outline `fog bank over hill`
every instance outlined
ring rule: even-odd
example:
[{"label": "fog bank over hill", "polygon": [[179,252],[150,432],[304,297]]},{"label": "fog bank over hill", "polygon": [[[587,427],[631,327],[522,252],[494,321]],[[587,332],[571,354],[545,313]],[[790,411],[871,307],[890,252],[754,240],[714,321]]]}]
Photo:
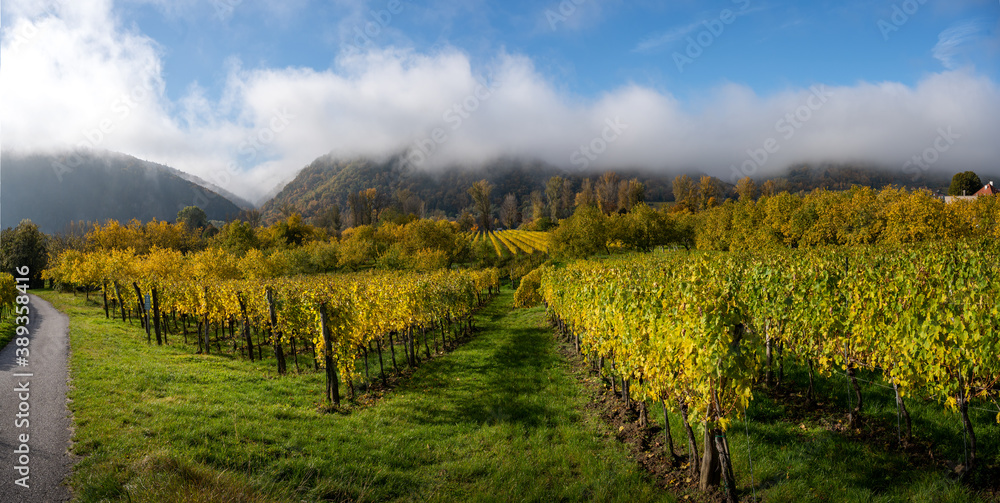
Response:
[{"label": "fog bank over hill", "polygon": [[402,47],[339,47],[327,67],[243,65],[237,58],[221,70],[226,79],[218,93],[209,93],[195,82],[182,92],[168,92],[162,52],[152,38],[124,25],[111,11],[111,2],[64,2],[46,10],[15,1],[3,37],[4,64],[0,78],[3,145],[27,152],[76,146],[113,150],[175,166],[256,203],[319,156],[333,151],[337,157],[383,159],[402,151],[415,168],[438,172],[457,166],[480,166],[500,158],[535,159],[566,170],[637,169],[662,175],[702,171],[730,182],[741,175],[774,176],[795,163],[867,163],[916,174],[993,170],[1000,155],[1000,91],[995,81],[972,66],[952,61],[942,69],[925,73],[911,85],[893,81],[818,82],[759,92],[739,81],[720,81],[682,99],[667,85],[649,85],[627,79],[590,96],[579,96],[542,69],[537,57],[500,48],[489,58],[474,58],[469,50],[445,44],[432,50]]}]

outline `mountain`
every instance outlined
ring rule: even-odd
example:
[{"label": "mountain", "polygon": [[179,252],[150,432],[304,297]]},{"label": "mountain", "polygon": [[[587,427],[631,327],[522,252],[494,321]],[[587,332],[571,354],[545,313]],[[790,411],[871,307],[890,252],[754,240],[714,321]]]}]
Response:
[{"label": "mountain", "polygon": [[[452,217],[471,204],[467,189],[476,181],[485,179],[494,184],[493,197],[498,200],[508,193],[514,193],[525,205],[532,191],[544,191],[546,180],[557,175],[572,180],[578,190],[584,178],[597,176],[601,173],[571,173],[543,162],[517,159],[499,159],[476,168],[457,166],[435,171],[416,169],[406,166],[401,157],[391,157],[380,161],[364,158],[342,159],[327,155],[317,159],[304,168],[271,199],[260,208],[265,221],[280,219],[282,206],[291,205],[306,218],[317,215],[332,204],[338,204],[342,210],[347,209],[347,195],[374,187],[382,195],[392,197],[399,191],[408,190],[423,201],[427,212],[441,211]],[[622,179],[636,177],[646,183],[648,200],[659,201],[671,199],[669,177],[630,170],[617,170]]]},{"label": "mountain", "polygon": [[16,226],[23,218],[31,219],[44,233],[60,232],[68,223],[76,221],[104,221],[112,218],[124,222],[135,218],[145,222],[154,219],[173,222],[180,208],[191,205],[200,206],[207,214],[209,219],[226,220],[237,216],[242,208],[226,197],[195,182],[196,178],[169,167],[119,153],[80,150],[57,153],[38,153],[26,154],[3,151],[0,158],[0,227]]},{"label": "mountain", "polygon": [[789,167],[785,175],[775,178],[785,182],[784,188],[791,192],[810,191],[816,188],[822,188],[830,190],[847,190],[854,185],[874,187],[878,189],[890,185],[912,188],[926,188],[936,192],[946,193],[951,181],[952,173],[930,171],[917,177],[912,173],[901,169],[891,170],[864,164],[798,164]]},{"label": "mountain", "polygon": [[[556,175],[572,180],[575,191],[579,189],[584,178],[596,179],[600,172],[569,172],[540,161],[512,159],[500,159],[477,168],[456,166],[438,171],[417,170],[407,167],[400,156],[379,160],[365,158],[345,159],[326,154],[304,168],[288,183],[260,208],[265,222],[281,218],[281,208],[290,206],[307,218],[317,216],[325,209],[336,203],[345,212],[349,194],[374,187],[384,197],[393,197],[400,190],[408,190],[423,201],[427,212],[438,210],[452,216],[469,207],[471,200],[466,191],[476,181],[485,178],[494,184],[493,197],[497,203],[505,194],[514,193],[525,206],[532,191],[544,191],[546,180]],[[851,164],[798,164],[789,167],[783,175],[772,177],[782,189],[795,193],[821,188],[832,190],[847,190],[853,185],[870,186],[878,189],[888,185],[928,189],[942,193],[947,192],[952,174],[928,172],[915,179],[913,174],[869,164]],[[647,201],[673,201],[672,182],[677,172],[662,173],[634,170],[615,170],[624,179],[637,178],[645,184]],[[720,180],[724,191],[731,197],[736,196],[733,185]],[[701,174],[689,173],[697,182]],[[757,179],[759,185],[766,179]]]},{"label": "mountain", "polygon": [[151,163],[176,175],[186,180],[196,184],[224,197],[237,206],[242,209],[247,210],[256,208],[256,205],[245,199],[215,184],[205,180],[197,176],[167,166]]}]

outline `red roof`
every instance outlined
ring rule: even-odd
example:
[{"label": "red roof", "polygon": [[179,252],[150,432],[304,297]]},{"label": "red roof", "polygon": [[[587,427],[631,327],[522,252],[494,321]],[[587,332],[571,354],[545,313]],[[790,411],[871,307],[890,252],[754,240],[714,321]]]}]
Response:
[{"label": "red roof", "polygon": [[995,195],[1000,194],[1000,190],[995,187],[992,181],[987,184],[980,190],[973,194],[974,196],[991,195]]}]

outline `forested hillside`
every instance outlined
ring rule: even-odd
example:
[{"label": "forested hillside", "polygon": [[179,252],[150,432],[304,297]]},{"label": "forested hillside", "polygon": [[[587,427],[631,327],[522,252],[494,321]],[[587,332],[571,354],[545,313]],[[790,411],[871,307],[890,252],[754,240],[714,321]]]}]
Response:
[{"label": "forested hillside", "polygon": [[[577,189],[584,178],[599,173],[570,173],[542,162],[501,159],[478,168],[454,167],[439,171],[417,170],[405,167],[398,156],[382,161],[363,159],[344,160],[325,155],[307,166],[272,199],[261,207],[265,222],[282,217],[281,208],[290,206],[307,218],[316,216],[334,204],[346,209],[350,194],[374,188],[381,197],[394,200],[401,196],[411,199],[410,203],[416,205],[423,203],[425,213],[441,211],[450,216],[456,215],[472,203],[467,190],[476,181],[486,179],[494,185],[493,193],[501,197],[511,192],[521,201],[528,201],[533,191],[543,192],[547,179],[557,175],[570,179]],[[647,199],[655,201],[667,200],[671,197],[669,177],[618,170],[623,177],[637,177],[645,183]]]},{"label": "forested hillside", "polygon": [[[493,193],[501,198],[508,194],[514,194],[524,207],[530,206],[533,191],[543,196],[547,180],[557,175],[570,181],[572,190],[579,191],[583,178],[593,178],[601,172],[570,172],[542,162],[511,159],[501,159],[477,168],[457,166],[438,171],[418,170],[405,166],[400,157],[390,157],[384,160],[359,159],[340,159],[329,155],[318,158],[299,172],[297,176],[261,207],[264,221],[274,221],[294,211],[306,218],[317,217],[336,204],[343,212],[348,208],[350,195],[369,189],[375,189],[384,207],[396,204],[413,206],[412,210],[429,214],[440,211],[453,218],[472,203],[466,189],[479,179],[485,179],[494,185]],[[846,190],[855,185],[877,188],[893,185],[911,188],[928,188],[936,192],[947,192],[950,175],[929,175],[916,178],[899,170],[882,169],[869,165],[801,164],[789,167],[785,175],[771,178],[776,189],[797,193],[819,188],[831,190]],[[672,182],[677,173],[673,171],[658,173],[621,169],[615,171],[624,179],[636,178],[644,184],[646,201],[657,202],[674,201]],[[718,180],[725,197],[735,197],[735,186]],[[698,173],[689,173],[696,178]]]},{"label": "forested hillside", "polygon": [[31,219],[45,233],[59,232],[72,222],[116,220],[124,223],[134,218],[144,222],[154,219],[174,221],[178,211],[186,206],[199,206],[211,220],[228,220],[237,216],[242,209],[226,197],[195,182],[194,178],[171,168],[123,154],[107,152],[76,151],[58,154],[39,154],[21,155],[4,151],[2,157],[2,208],[0,212],[0,228],[16,226],[22,219]]}]

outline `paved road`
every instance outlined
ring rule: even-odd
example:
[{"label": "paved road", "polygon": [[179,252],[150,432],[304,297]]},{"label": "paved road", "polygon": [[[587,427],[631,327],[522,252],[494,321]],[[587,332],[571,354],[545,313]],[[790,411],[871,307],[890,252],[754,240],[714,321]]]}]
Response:
[{"label": "paved road", "polygon": [[[71,469],[72,463],[68,451],[70,444],[72,423],[66,400],[68,372],[67,365],[69,348],[68,333],[68,318],[49,303],[31,294],[30,336],[28,366],[20,366],[17,361],[16,345],[13,341],[0,352],[0,502],[50,502],[69,501],[70,493],[64,482]],[[25,450],[19,437],[28,434],[28,479],[24,480],[18,470],[20,454],[15,450]],[[17,427],[16,420],[28,419],[27,427]],[[23,487],[16,482],[21,478],[29,487]],[[27,408],[27,418],[19,409]],[[26,387],[28,392],[17,391]]]}]

